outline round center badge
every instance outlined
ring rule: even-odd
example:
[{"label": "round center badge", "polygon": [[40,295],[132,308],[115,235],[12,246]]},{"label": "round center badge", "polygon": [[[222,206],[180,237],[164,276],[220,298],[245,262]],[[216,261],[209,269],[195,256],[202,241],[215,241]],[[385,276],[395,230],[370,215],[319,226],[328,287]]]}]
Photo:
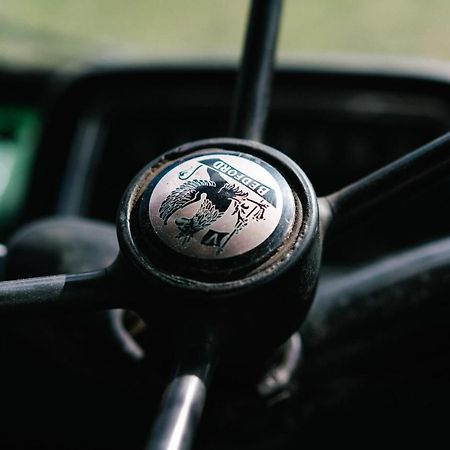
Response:
[{"label": "round center badge", "polygon": [[241,154],[233,154],[217,151],[174,163],[155,183],[149,201],[149,218],[156,235],[169,247],[177,252],[187,256],[203,259],[222,259],[241,255],[256,248],[269,239],[274,233],[282,220],[284,232],[291,227],[293,220],[294,200],[285,181],[275,169],[261,160]]}]

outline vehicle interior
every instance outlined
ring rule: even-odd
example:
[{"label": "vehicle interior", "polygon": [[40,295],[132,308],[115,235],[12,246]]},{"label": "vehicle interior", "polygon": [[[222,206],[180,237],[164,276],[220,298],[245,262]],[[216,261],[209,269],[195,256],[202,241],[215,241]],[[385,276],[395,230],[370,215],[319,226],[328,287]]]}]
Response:
[{"label": "vehicle interior", "polygon": [[[247,120],[239,108],[252,103],[251,89],[264,71],[272,72],[272,57],[262,43],[276,44],[269,31],[281,13],[281,29],[293,1],[255,0],[236,6],[240,32],[234,58],[202,58],[181,50],[183,58],[109,57],[109,53],[85,62],[72,55],[50,63],[37,43],[32,57],[15,60],[6,50],[0,60],[0,272],[0,356],[3,416],[0,427],[1,449],[225,449],[294,449],[333,442],[354,446],[393,438],[408,444],[420,438],[448,440],[446,410],[450,400],[450,313],[448,299],[450,283],[450,136],[450,64],[444,60],[448,45],[424,58],[366,53],[305,53],[275,60],[271,91],[256,92],[267,99],[267,123],[255,137],[229,124],[234,107],[234,120]],[[277,317],[295,300],[269,287],[266,295],[244,306],[247,291],[236,294],[237,304],[217,296],[234,314],[246,316],[249,338],[243,333],[213,372],[204,404],[184,421],[181,441],[165,443],[161,437],[177,420],[164,421],[170,398],[164,395],[179,357],[175,336],[182,320],[190,321],[190,291],[172,291],[142,280],[127,266],[110,286],[116,293],[104,294],[99,283],[82,302],[83,290],[64,300],[71,287],[64,284],[48,295],[43,284],[25,291],[15,280],[34,279],[56,286],[63,277],[96,271],[112,266],[126,251],[121,229],[124,194],[141,169],[170,150],[190,143],[212,138],[258,141],[288,156],[307,176],[317,194],[320,218],[328,214],[323,202],[358,180],[367,180],[371,188],[344,200],[333,211],[344,219],[320,228],[321,261],[315,281],[310,281],[311,299],[297,299],[302,309],[292,326],[272,339],[264,339],[280,327]],[[19,31],[12,24],[13,2],[6,2],[5,12],[0,11],[0,40],[8,43]],[[192,320],[209,321],[209,308],[196,305]],[[35,28],[19,37],[11,55],[34,36]],[[191,6],[186,22],[194,15],[204,14],[200,6]],[[157,14],[163,2],[148,2]],[[433,1],[428,7],[444,8],[444,2]],[[304,262],[297,281],[306,279]],[[374,181],[373,172],[389,181]],[[322,8],[337,8],[324,0]],[[261,330],[253,331],[262,316]],[[59,39],[48,31],[47,40]]]}]

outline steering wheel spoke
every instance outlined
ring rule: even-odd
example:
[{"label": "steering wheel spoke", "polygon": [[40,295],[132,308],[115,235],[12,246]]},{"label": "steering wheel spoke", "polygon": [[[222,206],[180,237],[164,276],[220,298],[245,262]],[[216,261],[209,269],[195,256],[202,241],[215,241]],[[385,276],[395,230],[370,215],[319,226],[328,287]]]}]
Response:
[{"label": "steering wheel spoke", "polygon": [[327,196],[320,199],[321,209],[321,218],[325,228],[329,225],[337,224],[350,220],[366,210],[388,200],[395,195],[419,188],[425,184],[434,182],[438,177],[447,173],[450,167],[450,132],[449,132],[423,146],[359,180]]},{"label": "steering wheel spoke", "polygon": [[200,421],[205,404],[209,385],[217,362],[217,349],[215,345],[207,340],[200,342],[192,342],[192,336],[185,336],[178,340],[178,361],[175,366],[175,372],[164,393],[161,406],[147,443],[145,450],[186,450],[190,449],[195,436],[195,432]]},{"label": "steering wheel spoke", "polygon": [[93,311],[124,306],[129,295],[121,289],[116,277],[111,274],[109,268],[99,271],[77,274],[47,276],[0,282],[0,316],[8,315],[52,311]]},{"label": "steering wheel spoke", "polygon": [[232,111],[230,136],[261,141],[266,121],[270,99],[270,90],[273,71],[274,58],[281,13],[282,0],[253,0],[251,7],[242,57]]}]

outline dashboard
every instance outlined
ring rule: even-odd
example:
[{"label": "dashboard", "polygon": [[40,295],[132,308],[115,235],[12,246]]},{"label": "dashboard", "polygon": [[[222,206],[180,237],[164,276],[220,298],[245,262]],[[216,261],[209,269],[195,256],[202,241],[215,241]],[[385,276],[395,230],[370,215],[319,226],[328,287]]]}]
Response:
[{"label": "dashboard", "polygon": [[[52,213],[81,215],[114,222],[118,203],[129,181],[147,163],[161,153],[180,144],[194,140],[227,135],[228,112],[231,102],[235,70],[231,65],[198,65],[189,66],[105,67],[74,74],[52,74],[41,96],[44,124],[23,220]],[[357,65],[343,67],[283,66],[276,72],[266,143],[286,153],[299,164],[311,180],[319,195],[328,194],[420,146],[448,130],[450,123],[450,79],[444,71],[440,77],[433,71],[382,67],[363,69]],[[325,249],[324,262],[331,266],[351,266],[403,248],[447,234],[450,224],[448,209],[450,191],[448,180],[444,179],[415,195],[396,200],[349,228],[343,228]],[[421,213],[425,211],[440,211],[435,220],[429,220]]]}]

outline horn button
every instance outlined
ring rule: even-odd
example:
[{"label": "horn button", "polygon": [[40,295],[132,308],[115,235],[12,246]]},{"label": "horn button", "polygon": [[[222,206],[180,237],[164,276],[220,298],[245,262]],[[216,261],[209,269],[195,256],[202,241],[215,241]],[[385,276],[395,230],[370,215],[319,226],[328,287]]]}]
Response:
[{"label": "horn button", "polygon": [[149,220],[157,237],[172,250],[190,258],[216,261],[228,259],[243,255],[251,256],[253,251],[263,245],[265,255],[281,244],[292,227],[294,219],[294,200],[288,186],[275,169],[259,159],[246,154],[236,154],[218,149],[210,149],[211,153],[193,156],[183,161],[174,162],[158,177],[149,184],[147,198],[142,204],[143,211],[142,220]]}]

